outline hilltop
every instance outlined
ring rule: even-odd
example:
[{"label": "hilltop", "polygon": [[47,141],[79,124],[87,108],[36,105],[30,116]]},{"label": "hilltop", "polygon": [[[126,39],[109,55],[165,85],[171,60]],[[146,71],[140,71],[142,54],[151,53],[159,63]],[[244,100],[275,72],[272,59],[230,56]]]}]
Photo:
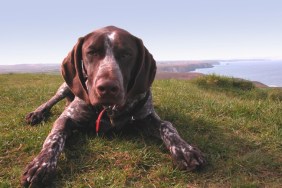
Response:
[{"label": "hilltop", "polygon": [[[281,128],[282,118],[281,114],[282,98],[282,91],[277,88],[256,88],[250,82],[218,76],[202,76],[194,80],[156,80],[152,88],[154,107],[161,118],[172,122],[185,140],[198,146],[205,154],[208,164],[202,171],[194,172],[183,172],[173,167],[169,153],[161,142],[145,135],[131,131],[114,135],[110,137],[74,132],[67,142],[63,153],[59,158],[57,174],[53,187],[192,187],[281,187],[282,183],[281,176],[282,171],[281,146]],[[31,126],[24,123],[24,118],[27,113],[33,110],[52,96],[62,82],[62,77],[58,75],[42,74],[1,74],[0,79],[0,125],[1,129],[0,134],[0,187],[19,187],[19,178],[25,166],[40,150],[43,142],[51,128],[53,123],[65,107],[65,103],[61,102],[51,110],[51,116],[38,126]]]}]

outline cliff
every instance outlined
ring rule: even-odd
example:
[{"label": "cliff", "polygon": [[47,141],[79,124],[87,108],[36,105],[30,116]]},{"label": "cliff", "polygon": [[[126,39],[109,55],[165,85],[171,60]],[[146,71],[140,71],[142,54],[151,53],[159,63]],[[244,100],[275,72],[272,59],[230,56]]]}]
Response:
[{"label": "cliff", "polygon": [[215,61],[169,61],[165,62],[158,62],[157,66],[159,72],[175,72],[182,73],[194,71],[197,69],[202,68],[212,68],[214,64],[219,64],[219,62]]}]

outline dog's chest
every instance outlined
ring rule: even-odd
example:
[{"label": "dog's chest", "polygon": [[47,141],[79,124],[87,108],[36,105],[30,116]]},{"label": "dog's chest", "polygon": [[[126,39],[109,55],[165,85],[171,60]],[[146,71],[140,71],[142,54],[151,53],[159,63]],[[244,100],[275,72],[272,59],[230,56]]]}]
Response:
[{"label": "dog's chest", "polygon": [[[98,118],[94,121],[92,126],[95,126],[99,133],[100,132],[105,133],[113,129],[118,130],[122,129],[125,126],[132,125],[136,121],[144,119],[149,115],[155,112],[154,111],[154,110],[152,102],[152,97],[151,92],[148,92],[147,94],[143,96],[141,100],[138,99],[137,102],[132,102],[131,104],[133,105],[129,105],[122,111],[113,111],[109,110],[101,113],[102,109],[97,110]],[[98,128],[96,127],[99,126]]]}]

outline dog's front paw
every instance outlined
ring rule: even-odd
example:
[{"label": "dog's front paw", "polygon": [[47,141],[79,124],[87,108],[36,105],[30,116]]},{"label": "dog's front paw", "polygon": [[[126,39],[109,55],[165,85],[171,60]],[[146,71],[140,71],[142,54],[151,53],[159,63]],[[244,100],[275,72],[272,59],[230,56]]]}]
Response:
[{"label": "dog's front paw", "polygon": [[46,118],[46,114],[44,112],[40,111],[36,111],[32,112],[26,115],[25,119],[27,123],[33,125],[37,124],[41,122]]},{"label": "dog's front paw", "polygon": [[172,155],[172,158],[175,165],[181,170],[185,170],[190,171],[198,169],[202,167],[206,164],[206,160],[205,160],[202,152],[196,147],[194,147],[190,145],[183,141],[177,145],[173,145],[169,148]]},{"label": "dog's front paw", "polygon": [[27,166],[21,178],[21,182],[22,186],[27,187],[42,187],[42,186],[50,184],[52,179],[53,179],[55,174],[56,168],[56,161],[51,161],[52,157],[47,156],[41,153]]}]

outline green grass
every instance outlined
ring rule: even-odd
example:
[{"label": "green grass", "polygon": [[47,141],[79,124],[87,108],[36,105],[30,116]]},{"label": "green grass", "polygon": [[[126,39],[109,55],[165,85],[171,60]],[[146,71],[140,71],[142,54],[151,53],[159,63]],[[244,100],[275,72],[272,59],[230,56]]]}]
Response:
[{"label": "green grass", "polygon": [[[128,134],[122,135],[116,135],[112,138],[97,137],[93,135],[77,132],[67,141],[65,149],[58,162],[58,172],[55,181],[56,187],[282,187],[282,159],[282,130],[282,93],[281,89],[256,89],[249,83],[238,81],[234,82],[232,78],[219,77],[214,75],[191,81],[163,80],[156,80],[153,86],[154,103],[156,110],[162,118],[173,122],[185,140],[198,146],[205,154],[208,161],[207,167],[199,172],[183,172],[174,168],[168,152],[161,142],[137,133],[133,136]],[[36,156],[55,119],[59,116],[64,107],[64,101],[52,109],[50,118],[38,126],[33,127],[28,125],[24,122],[24,116],[52,96],[62,81],[61,76],[40,74],[14,74],[0,76],[0,187],[19,187],[19,179],[26,164]]]}]

